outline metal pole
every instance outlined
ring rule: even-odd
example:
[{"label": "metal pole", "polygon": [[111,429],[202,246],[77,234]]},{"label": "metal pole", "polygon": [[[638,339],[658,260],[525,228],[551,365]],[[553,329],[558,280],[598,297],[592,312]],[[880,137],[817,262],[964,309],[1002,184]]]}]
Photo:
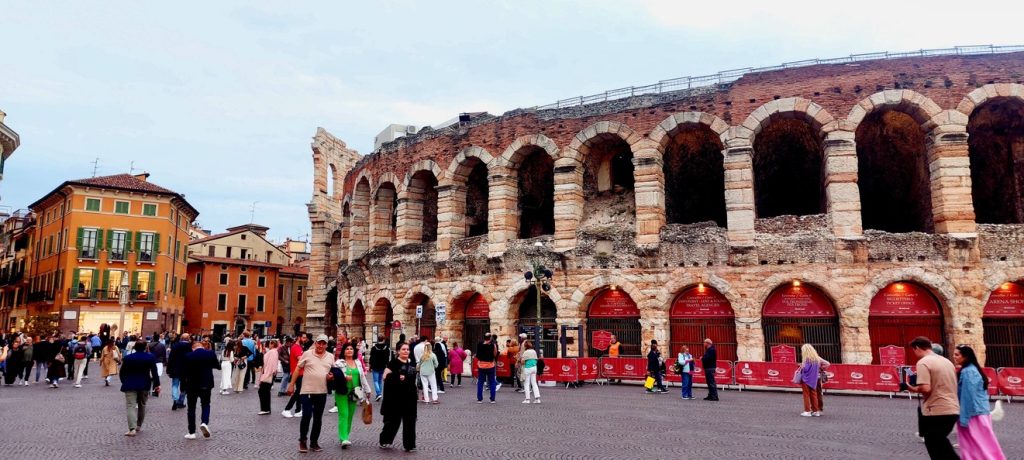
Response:
[{"label": "metal pole", "polygon": [[537,340],[537,348],[541,357],[543,357],[543,347],[542,343],[543,329],[541,323],[541,290],[542,284],[539,277],[535,272],[535,289],[537,293],[536,316],[537,316],[536,327],[535,331],[537,335],[536,342]]}]

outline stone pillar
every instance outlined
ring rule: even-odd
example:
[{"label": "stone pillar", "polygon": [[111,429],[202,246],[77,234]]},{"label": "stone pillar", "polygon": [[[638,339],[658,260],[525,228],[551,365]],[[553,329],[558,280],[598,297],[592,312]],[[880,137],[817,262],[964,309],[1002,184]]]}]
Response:
[{"label": "stone pillar", "polygon": [[422,216],[423,212],[422,193],[412,191],[407,189],[399,194],[398,202],[397,217],[398,228],[396,233],[397,235],[397,245],[402,245],[421,242],[422,238]]},{"label": "stone pillar", "polygon": [[576,233],[581,217],[584,203],[582,183],[583,179],[582,166],[578,161],[570,158],[561,158],[555,162],[554,173],[554,187],[555,251],[564,252],[575,248],[577,243]]},{"label": "stone pillar", "polygon": [[490,171],[488,197],[488,257],[496,257],[502,255],[506,250],[508,242],[517,239],[519,220],[517,179],[509,168],[502,166],[496,166]]},{"label": "stone pillar", "polygon": [[[986,349],[984,339],[983,317],[984,305],[981,300],[969,295],[965,295],[957,299],[957,304],[949,306],[951,311],[947,312],[944,319],[947,342],[942,345],[947,349],[947,356],[951,356],[952,351],[950,348],[958,344],[966,344],[970,346],[977,352],[979,359],[984,360]],[[977,286],[976,289],[983,291],[987,289],[983,286]]]},{"label": "stone pillar", "polygon": [[736,326],[737,346],[737,359],[740,361],[765,361],[765,340],[761,321],[759,317],[748,317],[737,315],[735,319]]},{"label": "stone pillar", "polygon": [[747,143],[738,145],[727,147],[724,152],[725,186],[725,196],[727,216],[728,242],[731,247],[754,247],[754,231],[755,209],[752,163],[752,147]]},{"label": "stone pillar", "polygon": [[391,243],[394,239],[393,230],[391,224],[391,216],[394,211],[392,207],[394,200],[395,191],[390,188],[386,188],[380,187],[377,192],[377,196],[373,200],[370,225],[370,247],[375,247],[379,245]]},{"label": "stone pillar", "polygon": [[639,150],[633,160],[635,184],[636,218],[636,245],[646,248],[656,248],[660,240],[660,230],[666,224],[664,174],[662,157],[657,148],[648,147]]},{"label": "stone pillar", "polygon": [[840,342],[842,362],[849,364],[870,364],[872,360],[872,351],[867,309],[856,311],[852,308],[844,309],[840,321]]},{"label": "stone pillar", "polygon": [[664,317],[642,316],[639,321],[641,325],[641,350],[645,351],[650,349],[651,340],[657,340],[662,355],[670,364],[675,357],[670,357],[670,349],[669,345],[670,339],[669,322],[668,318]]},{"label": "stone pillar", "polygon": [[934,128],[928,137],[927,156],[931,180],[932,210],[936,234],[977,234],[973,205],[971,176],[966,128],[967,120],[963,114],[958,114],[963,118],[962,125],[942,125]]},{"label": "stone pillar", "polygon": [[369,230],[370,226],[369,191],[361,192],[358,187],[351,206],[351,220],[352,224],[349,254],[349,262],[355,261],[363,256],[369,248]]},{"label": "stone pillar", "polygon": [[438,186],[438,232],[436,256],[435,260],[448,260],[452,243],[457,240],[465,237],[466,231],[466,218],[465,214],[466,206],[466,189],[464,185],[453,184]]},{"label": "stone pillar", "polygon": [[841,238],[861,237],[863,234],[859,188],[857,184],[858,172],[858,161],[854,137],[855,133],[851,131],[837,131],[828,132],[824,145],[825,177],[825,187],[827,206],[834,236]]}]

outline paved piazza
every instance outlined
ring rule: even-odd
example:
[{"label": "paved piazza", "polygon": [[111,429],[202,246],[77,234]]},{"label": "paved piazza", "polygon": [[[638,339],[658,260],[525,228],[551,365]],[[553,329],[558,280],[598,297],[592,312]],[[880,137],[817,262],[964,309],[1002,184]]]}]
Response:
[{"label": "paved piazza", "polygon": [[[0,387],[0,405],[4,414],[0,437],[6,457],[19,459],[88,458],[281,458],[402,458],[406,457],[459,459],[480,458],[549,458],[553,459],[616,458],[672,459],[686,458],[751,459],[815,458],[926,458],[924,446],[913,438],[916,402],[879,397],[827,395],[824,418],[799,418],[801,399],[797,393],[723,391],[720,403],[679,400],[677,386],[665,395],[647,395],[637,386],[588,386],[578,389],[542,388],[543,405],[521,405],[521,396],[503,386],[496,405],[475,405],[475,386],[449,389],[439,406],[419,406],[418,452],[410,455],[398,448],[383,452],[376,445],[381,422],[377,413],[371,429],[357,421],[352,448],[342,452],[336,440],[336,414],[325,413],[322,453],[297,453],[298,419],[283,419],[280,414],[286,399],[273,397],[273,415],[257,416],[258,399],[254,387],[240,395],[214,395],[211,420],[212,439],[185,441],[186,421],[185,410],[171,412],[168,381],[160,398],[152,398],[144,429],[135,439],[122,436],[126,429],[123,398],[115,383],[107,389],[96,376],[77,389],[68,383],[53,391],[42,384],[26,387]],[[1024,458],[1024,437],[1011,435],[1024,432],[1024,402],[1007,405],[1007,418],[994,426],[1008,458]],[[704,389],[695,389],[696,396],[704,397]]]}]

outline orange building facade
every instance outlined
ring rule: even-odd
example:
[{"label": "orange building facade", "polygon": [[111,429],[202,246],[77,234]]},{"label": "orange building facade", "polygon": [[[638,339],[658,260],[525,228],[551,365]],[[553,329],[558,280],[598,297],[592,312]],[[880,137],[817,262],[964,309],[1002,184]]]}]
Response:
[{"label": "orange building facade", "polygon": [[121,319],[119,299],[123,281],[128,280],[129,301],[124,318],[124,331],[143,335],[180,330],[184,307],[188,230],[199,212],[179,194],[148,181],[149,174],[121,174],[65,182],[30,206],[36,217],[36,224],[29,293],[26,311],[15,328],[32,327],[40,331],[51,327],[62,332],[99,332],[107,327],[117,334]]},{"label": "orange building facade", "polygon": [[197,334],[214,333],[221,336],[228,332],[236,333],[248,329],[261,336],[276,333],[279,323],[276,291],[282,266],[261,261],[192,255],[188,267],[188,287],[186,297],[185,331]]}]

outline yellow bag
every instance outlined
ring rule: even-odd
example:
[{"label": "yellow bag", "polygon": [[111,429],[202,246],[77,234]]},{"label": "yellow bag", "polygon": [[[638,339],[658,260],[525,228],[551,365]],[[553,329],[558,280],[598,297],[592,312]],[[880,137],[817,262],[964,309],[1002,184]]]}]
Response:
[{"label": "yellow bag", "polygon": [[645,382],[644,387],[649,390],[653,389],[653,388],[655,384],[655,379],[652,377],[647,377],[646,381]]}]

